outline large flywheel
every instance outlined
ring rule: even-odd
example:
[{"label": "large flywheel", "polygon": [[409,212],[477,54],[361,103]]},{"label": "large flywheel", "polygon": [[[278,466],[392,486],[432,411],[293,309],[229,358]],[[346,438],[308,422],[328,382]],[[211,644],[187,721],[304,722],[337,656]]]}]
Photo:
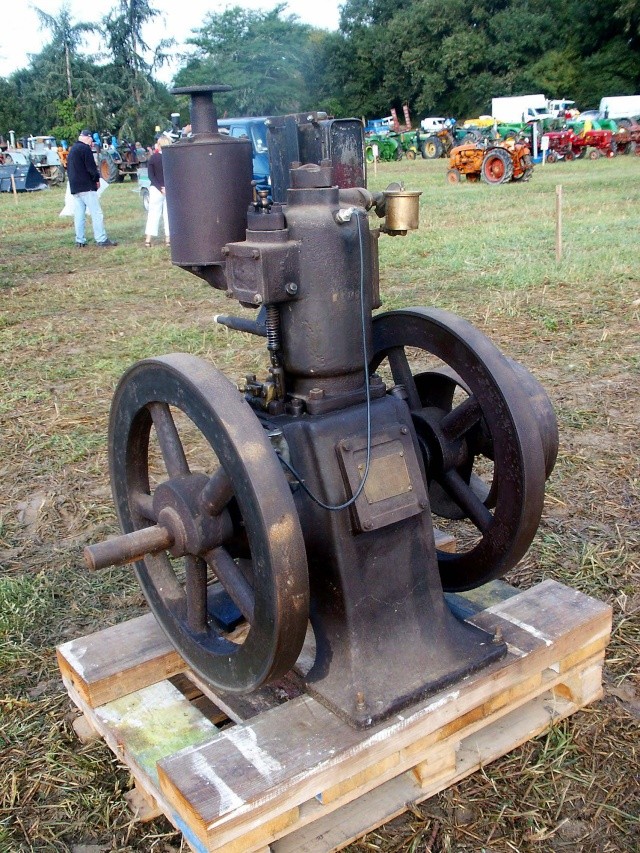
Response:
[{"label": "large flywheel", "polygon": [[190,355],[174,354],[138,362],[124,374],[113,398],[110,420],[110,475],[117,512],[124,535],[88,549],[87,559],[97,567],[135,561],[137,576],[150,606],[169,638],[191,667],[218,690],[243,693],[287,672],[294,665],[303,643],[308,621],[309,589],[305,546],[290,489],[267,435],[256,416],[231,383],[209,363]]},{"label": "large flywheel", "polygon": [[393,384],[406,396],[422,452],[432,513],[438,517],[467,523],[458,540],[456,553],[437,552],[443,588],[453,591],[473,588],[505,574],[526,552],[538,527],[543,506],[545,478],[553,467],[557,450],[557,427],[551,404],[535,379],[520,365],[507,359],[482,333],[460,317],[435,308],[410,308],[374,316],[372,370],[389,370]]}]

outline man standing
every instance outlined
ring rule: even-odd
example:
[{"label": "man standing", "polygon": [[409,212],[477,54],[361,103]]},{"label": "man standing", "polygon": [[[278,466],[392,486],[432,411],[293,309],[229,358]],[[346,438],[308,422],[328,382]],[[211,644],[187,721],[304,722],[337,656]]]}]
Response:
[{"label": "man standing", "polygon": [[100,183],[100,176],[91,150],[92,134],[88,129],[83,129],[80,134],[76,143],[71,147],[67,160],[67,175],[74,204],[74,218],[76,245],[79,249],[86,246],[85,229],[85,219],[87,210],[91,214],[94,237],[97,245],[101,247],[108,247],[117,245],[117,243],[108,239],[105,229],[103,215],[97,193]]}]

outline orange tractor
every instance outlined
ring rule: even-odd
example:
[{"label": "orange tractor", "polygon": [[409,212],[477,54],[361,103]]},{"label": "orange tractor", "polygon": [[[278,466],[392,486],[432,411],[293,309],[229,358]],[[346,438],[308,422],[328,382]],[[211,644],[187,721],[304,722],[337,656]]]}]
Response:
[{"label": "orange tractor", "polygon": [[533,169],[529,148],[525,143],[489,142],[488,144],[476,143],[459,145],[451,150],[447,175],[448,182],[454,184],[461,180],[462,175],[466,176],[467,181],[474,182],[481,180],[489,184],[495,185],[519,180],[526,181],[530,179]]}]

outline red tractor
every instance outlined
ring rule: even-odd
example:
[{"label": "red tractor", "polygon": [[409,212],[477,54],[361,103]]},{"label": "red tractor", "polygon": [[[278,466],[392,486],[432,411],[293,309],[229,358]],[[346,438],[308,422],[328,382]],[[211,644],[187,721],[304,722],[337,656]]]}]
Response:
[{"label": "red tractor", "polygon": [[617,135],[610,130],[584,130],[577,135],[572,128],[564,130],[549,132],[544,135],[549,143],[548,152],[545,160],[550,164],[560,159],[570,160],[582,158],[586,155],[591,159],[597,159],[601,156],[613,157],[618,150]]},{"label": "red tractor", "polygon": [[618,131],[615,133],[613,138],[619,154],[640,154],[640,123],[634,119],[630,120],[625,120],[624,123],[620,122]]},{"label": "red tractor", "polygon": [[530,179],[533,169],[529,148],[526,144],[518,142],[514,143],[492,142],[486,144],[480,143],[464,144],[451,149],[447,177],[448,182],[454,184],[460,181],[463,174],[469,182],[483,181],[493,185],[522,180],[526,181]]}]

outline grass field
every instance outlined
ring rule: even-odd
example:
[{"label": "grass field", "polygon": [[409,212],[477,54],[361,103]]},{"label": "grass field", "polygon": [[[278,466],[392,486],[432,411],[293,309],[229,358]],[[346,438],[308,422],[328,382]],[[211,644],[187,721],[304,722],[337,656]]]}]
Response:
[{"label": "grass field", "polygon": [[[507,580],[522,588],[551,577],[614,605],[614,632],[605,670],[604,699],[348,849],[355,851],[424,851],[620,853],[639,849],[638,791],[640,496],[640,156],[537,167],[530,183],[493,187],[445,182],[446,161],[382,164],[368,184],[375,190],[402,178],[409,189],[421,189],[421,230],[405,239],[383,237],[380,242],[383,308],[431,304],[459,313],[489,335],[506,353],[524,363],[545,385],[558,414],[561,442],[557,466],[548,485],[544,519],[529,554]],[[0,195],[0,422],[0,853],[19,851],[177,851],[181,839],[163,819],[144,825],[133,824],[121,797],[131,780],[102,743],[80,746],[69,724],[74,715],[56,668],[54,645],[144,612],[145,602],[128,568],[88,575],[81,560],[82,547],[116,531],[106,464],[106,426],[112,389],[125,368],[142,357],[183,350],[209,358],[232,380],[267,368],[261,341],[214,326],[211,315],[230,311],[231,303],[186,272],[172,267],[166,247],[143,247],[144,214],[134,184],[111,186],[102,200],[109,236],[120,244],[117,248],[75,250],[72,220],[59,218],[63,189],[18,196]],[[563,184],[564,253],[560,263],[555,258],[556,184]]]}]

